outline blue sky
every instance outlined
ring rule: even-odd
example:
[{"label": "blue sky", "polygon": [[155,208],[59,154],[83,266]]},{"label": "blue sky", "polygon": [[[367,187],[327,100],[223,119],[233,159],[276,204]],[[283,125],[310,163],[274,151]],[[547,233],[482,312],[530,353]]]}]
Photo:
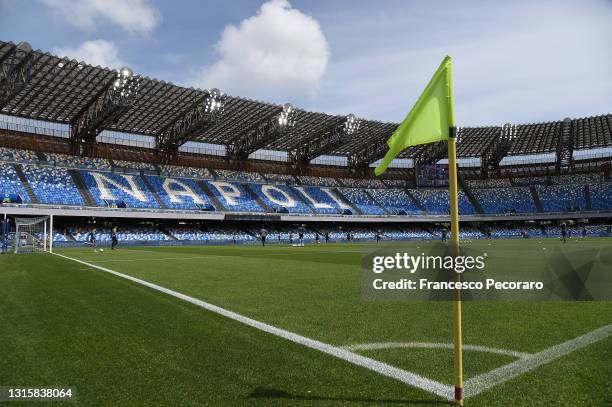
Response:
[{"label": "blue sky", "polygon": [[138,73],[183,85],[203,88],[216,87],[229,94],[279,103],[290,102],[305,109],[336,114],[354,113],[360,117],[385,121],[401,121],[446,53],[454,57],[457,124],[467,126],[534,122],[612,113],[612,1],[518,1],[510,2],[474,1],[347,1],[228,0],[200,1],[108,0],[0,0],[0,39],[16,42],[26,40],[35,48],[115,68],[126,63]]}]

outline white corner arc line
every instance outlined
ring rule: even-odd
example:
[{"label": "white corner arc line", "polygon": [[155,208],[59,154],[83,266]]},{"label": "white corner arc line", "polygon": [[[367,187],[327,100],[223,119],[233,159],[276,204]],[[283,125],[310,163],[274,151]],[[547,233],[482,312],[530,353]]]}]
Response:
[{"label": "white corner arc line", "polygon": [[532,370],[538,367],[575,351],[602,340],[612,335],[612,324],[601,327],[576,338],[567,341],[560,344],[555,345],[540,352],[529,355],[529,356],[466,380],[464,387],[466,396],[474,396],[488,389]]},{"label": "white corner arc line", "polygon": [[[369,350],[378,350],[402,348],[440,349],[454,349],[454,345],[451,343],[414,342],[378,342],[376,343],[368,343],[343,346],[342,348],[352,351]],[[463,344],[463,351],[474,351],[498,354],[514,357],[520,359],[528,357],[532,355],[529,353],[477,345]]]},{"label": "white corner arc line", "polygon": [[180,299],[233,320],[290,341],[333,356],[348,362],[434,394],[448,400],[454,400],[454,391],[453,387],[419,375],[355,353],[345,349],[321,342],[247,317],[220,307],[186,295],[132,276],[117,272],[113,270],[60,254],[53,253],[57,256],[100,270],[145,286]]}]

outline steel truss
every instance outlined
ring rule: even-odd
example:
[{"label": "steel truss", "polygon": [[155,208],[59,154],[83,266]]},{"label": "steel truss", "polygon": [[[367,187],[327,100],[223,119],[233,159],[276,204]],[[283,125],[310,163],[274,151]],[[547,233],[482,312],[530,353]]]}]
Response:
[{"label": "steel truss", "polygon": [[10,50],[0,57],[0,110],[5,106],[20,92],[29,84],[31,76],[31,70],[34,57],[31,46],[27,43],[23,42],[17,45],[13,45]]},{"label": "steel truss", "polygon": [[76,143],[95,143],[97,136],[106,128],[115,122],[134,105],[138,90],[140,78],[133,75],[132,71],[128,68],[122,68],[117,74],[116,78],[108,84],[100,94],[82,111],[77,116],[71,126],[71,140]]},{"label": "steel truss", "polygon": [[351,136],[359,131],[360,121],[352,114],[345,117],[344,119],[324,128],[321,132],[313,135],[294,149],[289,151],[289,159],[295,164],[307,164],[313,159],[319,156],[330,152],[349,141]]},{"label": "steel truss", "polygon": [[191,107],[175,120],[165,129],[161,133],[157,138],[157,147],[163,151],[177,151],[180,146],[197,136],[204,133],[210,127],[223,115],[226,96],[216,89],[209,90],[211,91],[206,91],[204,97],[196,101]]},{"label": "steel truss", "polygon": [[245,131],[227,145],[226,154],[229,159],[246,159],[252,153],[265,146],[273,140],[281,137],[291,130],[294,126],[299,112],[288,103],[269,117],[263,119],[246,128]]}]

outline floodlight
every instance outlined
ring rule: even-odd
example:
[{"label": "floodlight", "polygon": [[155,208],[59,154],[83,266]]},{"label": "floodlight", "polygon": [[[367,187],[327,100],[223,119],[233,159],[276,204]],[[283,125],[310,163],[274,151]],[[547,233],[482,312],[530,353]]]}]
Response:
[{"label": "floodlight", "polygon": [[295,123],[296,111],[291,104],[287,103],[283,105],[283,109],[278,117],[278,125],[285,127],[292,127]]},{"label": "floodlight", "polygon": [[116,78],[113,84],[113,88],[114,94],[120,98],[125,100],[129,99],[133,100],[133,97],[136,96],[139,83],[140,79],[138,75],[134,75],[133,71],[129,67],[125,66],[116,71]]},{"label": "floodlight", "polygon": [[225,99],[225,95],[218,89],[214,88],[209,91],[204,104],[205,111],[209,113],[216,112],[220,112],[224,109]]},{"label": "floodlight", "polygon": [[353,114],[348,114],[346,118],[344,125],[344,132],[348,135],[350,135],[356,132],[359,128],[360,124],[360,120]]},{"label": "floodlight", "polygon": [[125,66],[123,67],[122,67],[120,71],[121,77],[127,79],[132,77],[133,76],[133,72],[129,67]]}]

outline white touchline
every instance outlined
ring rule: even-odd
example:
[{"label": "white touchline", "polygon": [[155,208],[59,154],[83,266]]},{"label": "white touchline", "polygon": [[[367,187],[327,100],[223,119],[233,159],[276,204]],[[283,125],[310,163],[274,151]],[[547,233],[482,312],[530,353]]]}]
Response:
[{"label": "white touchline", "polygon": [[474,396],[492,387],[505,382],[515,377],[528,372],[542,365],[550,362],[577,350],[604,339],[612,335],[612,323],[594,330],[583,335],[551,347],[485,373],[466,380],[465,385],[465,396]]},{"label": "white touchline", "polygon": [[454,397],[454,389],[450,386],[419,375],[349,351],[344,349],[293,333],[247,317],[220,307],[155,284],[93,264],[57,253],[55,255],[114,275],[148,287],[183,300],[241,323],[299,344],[322,352],[402,382],[429,392],[452,401]]}]

